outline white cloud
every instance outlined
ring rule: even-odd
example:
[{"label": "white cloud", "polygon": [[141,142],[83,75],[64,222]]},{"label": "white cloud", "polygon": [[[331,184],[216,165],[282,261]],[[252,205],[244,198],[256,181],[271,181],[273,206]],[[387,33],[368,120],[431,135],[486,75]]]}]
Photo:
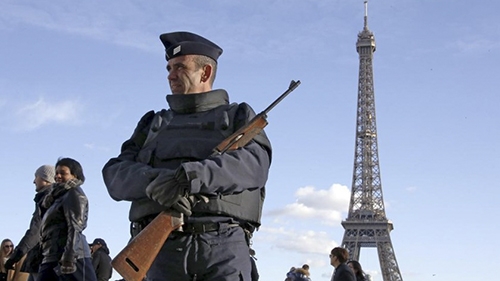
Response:
[{"label": "white cloud", "polygon": [[47,102],[41,97],[38,101],[25,105],[17,111],[15,115],[17,118],[18,124],[17,128],[21,130],[32,130],[53,122],[60,124],[81,124],[80,113],[82,109],[80,103],[73,100],[69,101]]},{"label": "white cloud", "polygon": [[337,246],[338,244],[329,237],[328,233],[321,231],[314,231],[310,230],[304,231],[297,231],[286,229],[281,227],[277,228],[267,227],[263,226],[259,231],[258,240],[265,240],[280,249],[285,250],[302,253],[308,253],[313,254],[326,255],[332,248]]},{"label": "white cloud", "polygon": [[[98,3],[94,1],[87,1],[76,4],[63,1],[40,1],[42,2],[24,3],[13,2],[9,3],[0,3],[0,8],[3,12],[0,15],[0,28],[7,29],[18,24],[22,25],[26,24],[41,27],[48,30],[53,30],[76,34],[103,41],[113,42],[120,45],[124,45],[149,50],[154,50],[146,40],[146,38],[157,38],[157,35],[153,36],[148,35],[151,31],[147,27],[149,21],[147,9],[134,6],[133,2],[129,1],[122,1],[118,4],[112,3]],[[130,24],[124,24],[132,21]]]},{"label": "white cloud", "polygon": [[109,151],[110,149],[108,147],[98,146],[94,143],[86,143],[85,142],[84,147],[90,150],[105,151]]},{"label": "white cloud", "polygon": [[458,40],[455,44],[459,51],[462,52],[466,53],[473,52],[485,52],[494,51],[500,48],[500,42],[496,41],[493,41],[489,39],[485,39],[481,38],[482,39],[463,40],[465,39]]},{"label": "white cloud", "polygon": [[287,205],[280,209],[272,210],[266,214],[270,216],[274,216],[276,220],[286,220],[287,218],[308,219],[318,220],[321,224],[330,225],[339,225],[342,219],[342,213],[347,212],[350,198],[350,192],[347,187],[339,184],[333,184],[328,190],[322,189],[316,190],[313,186],[308,186],[300,188],[296,191],[295,196],[297,198],[296,202]]},{"label": "white cloud", "polygon": [[346,211],[349,203],[350,197],[350,191],[346,186],[338,184],[333,184],[329,189],[325,190],[324,189],[316,190],[314,187],[310,186],[299,188],[296,194],[298,201],[307,205],[313,206],[318,209],[329,210]]},{"label": "white cloud", "polygon": [[350,197],[350,192],[347,187],[339,184],[333,184],[329,189],[317,189],[311,186],[301,187],[295,192],[296,202],[288,204],[282,208],[277,209],[267,212],[265,216],[273,220],[272,224],[265,224],[260,228],[259,233],[256,237],[256,241],[268,244],[278,249],[302,254],[310,265],[325,266],[325,258],[331,249],[339,245],[331,236],[330,229],[334,227],[338,227],[343,218],[343,213],[347,213]]},{"label": "white cloud", "polygon": [[[278,54],[300,54],[296,46],[306,42],[315,47],[315,52],[321,51],[326,54],[332,48],[319,39],[325,36],[324,26],[340,26],[343,22],[331,17],[312,17],[306,12],[312,9],[315,13],[320,12],[329,15],[325,9],[329,7],[321,3],[304,3],[298,0],[293,7],[283,1],[271,4],[267,1],[254,1],[249,4],[238,4],[223,2],[215,3],[209,2],[194,6],[183,2],[171,2],[153,1],[147,5],[129,0],[105,2],[92,0],[79,2],[55,1],[25,2],[11,1],[7,3],[0,2],[0,29],[10,29],[17,25],[30,25],[52,30],[74,34],[123,46],[127,46],[151,52],[160,52],[158,34],[180,27],[185,30],[191,30],[207,36],[218,42],[223,42],[226,50],[238,50],[238,53],[251,58],[266,56],[272,58]],[[275,33],[284,36],[281,40],[263,38],[263,29],[254,23],[275,16],[282,14],[282,18],[274,20],[275,24],[267,26],[264,33]],[[208,17],[212,27],[201,28],[197,23],[199,18]],[[307,23],[291,28],[294,18],[310,18]],[[337,32],[343,28],[327,29],[329,34]],[[246,14],[238,13],[242,9],[254,11]],[[298,9],[295,5],[305,5],[304,9]],[[174,13],[166,13],[162,11],[177,11]],[[226,40],[229,35],[232,39]],[[284,8],[287,12],[283,13]]]},{"label": "white cloud", "polygon": [[[331,267],[329,263],[328,255],[331,249],[339,245],[332,236],[328,228],[325,230],[314,230],[303,226],[302,221],[297,221],[296,228],[286,228],[274,225],[270,228],[267,224],[262,226],[252,240],[256,246],[258,258],[262,256],[262,251],[266,252],[277,253],[281,254],[280,260],[285,260],[289,262],[289,266],[300,266],[305,263],[309,265],[313,268],[313,276],[322,276],[326,278],[331,278]],[[289,267],[286,267],[282,270],[288,270]]]},{"label": "white cloud", "polygon": [[415,192],[417,189],[417,187],[411,186],[409,187],[407,187],[406,190],[407,191],[411,193]]}]

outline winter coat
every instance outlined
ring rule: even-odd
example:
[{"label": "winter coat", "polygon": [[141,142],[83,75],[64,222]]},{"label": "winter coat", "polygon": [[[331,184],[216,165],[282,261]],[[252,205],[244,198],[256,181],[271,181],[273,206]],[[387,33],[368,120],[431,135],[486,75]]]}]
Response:
[{"label": "winter coat", "polygon": [[285,280],[296,281],[308,281],[312,280],[309,277],[309,273],[307,270],[300,268],[299,268],[289,274],[287,274],[287,279]]},{"label": "winter coat", "polygon": [[356,279],[352,270],[345,263],[341,263],[341,264],[337,266],[332,277],[332,281],[355,281]]},{"label": "winter coat", "polygon": [[75,179],[65,183],[55,184],[52,191],[45,197],[42,203],[42,209],[43,215],[40,228],[40,242],[43,259],[42,263],[66,261],[75,263],[76,259],[87,258],[91,258],[90,249],[85,237],[82,232],[87,227],[88,209],[88,201],[86,196],[80,186],[82,182]]},{"label": "winter coat", "polygon": [[39,233],[41,220],[40,209],[43,198],[52,190],[51,186],[48,186],[37,193],[34,198],[35,206],[35,210],[32,216],[29,229],[28,229],[16,248],[12,256],[16,260],[21,259],[22,255],[27,254],[21,267],[21,271],[31,273],[37,273],[42,260],[42,256],[40,250],[39,240],[40,236]]},{"label": "winter coat", "polygon": [[92,253],[92,261],[93,265],[97,278],[98,281],[107,281],[111,278],[112,274],[111,258],[110,258],[109,254],[109,250],[106,246],[102,246]]}]

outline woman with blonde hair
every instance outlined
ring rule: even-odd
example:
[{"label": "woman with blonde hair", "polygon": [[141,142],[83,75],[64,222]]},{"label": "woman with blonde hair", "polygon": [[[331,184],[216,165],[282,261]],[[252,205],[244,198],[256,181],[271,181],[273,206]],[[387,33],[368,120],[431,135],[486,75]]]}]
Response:
[{"label": "woman with blonde hair", "polygon": [[7,271],[5,267],[5,263],[12,253],[14,248],[14,246],[13,242],[9,239],[4,239],[1,243],[0,248],[1,246],[0,253],[0,281],[8,280],[7,279]]}]

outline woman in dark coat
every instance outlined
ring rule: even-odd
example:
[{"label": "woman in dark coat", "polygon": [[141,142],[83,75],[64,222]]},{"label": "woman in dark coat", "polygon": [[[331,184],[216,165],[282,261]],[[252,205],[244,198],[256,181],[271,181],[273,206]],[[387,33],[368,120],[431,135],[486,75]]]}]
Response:
[{"label": "woman in dark coat", "polygon": [[352,260],[350,261],[348,261],[347,264],[353,271],[355,275],[356,279],[356,281],[365,281],[366,279],[365,275],[362,269],[361,265],[358,261]]},{"label": "woman in dark coat", "polygon": [[81,187],[85,179],[80,163],[70,158],[60,158],[56,164],[55,183],[50,193],[45,196],[42,203],[42,219],[40,229],[41,240],[40,245],[43,256],[42,264],[40,265],[39,274],[37,281],[69,280],[88,281],[96,281],[96,276],[92,264],[90,250],[85,237],[82,232],[86,228],[88,212],[88,200]]}]

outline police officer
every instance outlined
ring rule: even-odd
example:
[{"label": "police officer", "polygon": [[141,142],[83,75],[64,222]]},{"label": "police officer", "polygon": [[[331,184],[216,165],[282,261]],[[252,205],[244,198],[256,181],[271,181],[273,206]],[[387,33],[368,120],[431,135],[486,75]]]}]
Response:
[{"label": "police officer", "polygon": [[185,224],[181,231],[175,231],[168,238],[147,274],[147,280],[218,280],[251,280],[252,267],[249,252],[248,240],[254,229],[260,226],[260,221],[271,158],[271,144],[263,131],[244,147],[213,156],[211,151],[223,140],[251,120],[256,114],[247,103],[229,103],[228,93],[222,89],[212,89],[217,69],[217,61],[223,50],[212,42],[198,35],[187,32],[173,32],[160,35],[160,39],[165,47],[169,83],[172,94],[166,96],[169,108],[156,112],[150,111],[142,117],[130,139],[123,143],[121,153],[118,157],[110,159],[103,168],[103,177],[109,193],[113,199],[131,201],[130,217],[132,235],[138,234],[160,211],[173,208],[185,214]]}]

